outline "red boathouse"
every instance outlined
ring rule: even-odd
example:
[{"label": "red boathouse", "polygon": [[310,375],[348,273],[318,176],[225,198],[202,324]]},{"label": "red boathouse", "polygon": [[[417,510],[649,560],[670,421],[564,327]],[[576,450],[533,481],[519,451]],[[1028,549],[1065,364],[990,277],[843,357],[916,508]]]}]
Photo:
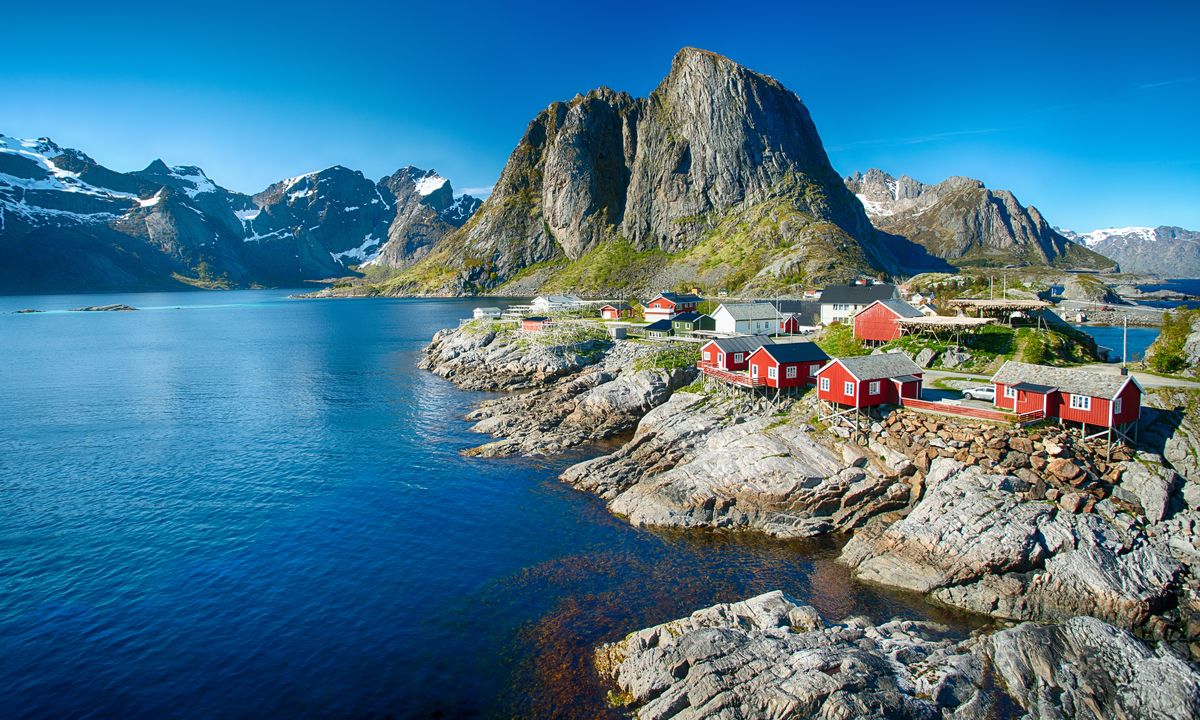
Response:
[{"label": "red boathouse", "polygon": [[521,324],[522,330],[530,332],[537,332],[542,330],[552,324],[551,318],[541,316],[535,316],[533,317],[527,317],[523,319]]},{"label": "red boathouse", "polygon": [[753,352],[748,359],[748,365],[751,378],[760,382],[767,387],[782,389],[805,386],[815,384],[818,371],[828,362],[829,356],[813,342],[796,342],[794,343],[776,343],[764,345]]},{"label": "red boathouse", "polygon": [[1123,427],[1139,420],[1142,389],[1133,377],[1112,373],[1053,367],[1007,361],[991,379],[995,389],[995,405],[1023,416],[1053,418],[1083,424],[1086,435],[1087,426],[1106,429]]},{"label": "red boathouse", "polygon": [[853,317],[854,337],[868,342],[885,343],[898,339],[903,332],[897,321],[901,319],[924,317],[920,311],[901,299],[876,300]]},{"label": "red boathouse", "polygon": [[617,320],[632,317],[632,309],[630,305],[626,303],[616,303],[614,304],[606,304],[600,308],[601,318],[609,320]]},{"label": "red boathouse", "polygon": [[919,398],[921,394],[922,370],[903,353],[884,353],[858,357],[834,359],[817,373],[818,399],[832,405],[857,409],[874,407],[887,404],[899,404],[901,398]]},{"label": "red boathouse", "polygon": [[754,335],[723,338],[715,338],[701,347],[701,359],[699,363],[701,368],[710,367],[728,371],[741,371],[747,368],[750,355],[764,345],[768,345],[774,342],[770,337]]}]

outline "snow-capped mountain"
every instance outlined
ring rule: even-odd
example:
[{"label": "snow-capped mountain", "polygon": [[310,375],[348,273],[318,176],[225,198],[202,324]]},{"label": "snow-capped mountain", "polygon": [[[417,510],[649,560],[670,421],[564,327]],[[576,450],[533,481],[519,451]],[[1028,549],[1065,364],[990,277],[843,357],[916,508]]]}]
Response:
[{"label": "snow-capped mountain", "polygon": [[1175,226],[1129,227],[1100,229],[1082,233],[1059,229],[1062,235],[1118,262],[1124,271],[1129,272],[1154,274],[1165,277],[1188,278],[1200,278],[1200,233]]},{"label": "snow-capped mountain", "polygon": [[282,285],[346,274],[350,268],[367,263],[402,266],[421,256],[433,242],[468,220],[481,201],[467,195],[455,199],[450,182],[434,172],[408,167],[375,183],[356,171],[338,166],[281,181],[251,196],[216,185],[198,166],[170,166],[158,159],[142,170],[125,173],[110,170],[80,151],[62,148],[49,139],[22,140],[0,135],[0,292],[81,291],[180,287],[187,283],[220,281],[235,285]]},{"label": "snow-capped mountain", "polygon": [[1070,242],[1048,224],[1035,206],[1023,206],[1010,191],[989,189],[979,180],[956,176],[931,186],[904,175],[897,178],[876,168],[864,173],[857,173],[845,179],[845,183],[863,205],[873,224],[882,231],[918,243],[934,255],[958,266],[1046,265],[1105,269],[1114,265],[1108,259]]}]

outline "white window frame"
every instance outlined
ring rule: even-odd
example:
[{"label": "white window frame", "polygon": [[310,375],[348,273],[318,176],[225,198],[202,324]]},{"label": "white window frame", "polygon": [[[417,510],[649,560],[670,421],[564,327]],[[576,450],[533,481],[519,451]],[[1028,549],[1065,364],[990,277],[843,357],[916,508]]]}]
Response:
[{"label": "white window frame", "polygon": [[1112,408],[1113,416],[1121,414],[1123,407],[1123,397],[1117,397],[1113,402]]},{"label": "white window frame", "polygon": [[868,394],[873,396],[880,394],[881,390],[881,382],[877,380],[875,381],[871,381],[868,386]]},{"label": "white window frame", "polygon": [[773,366],[768,367],[768,378],[773,380],[777,379],[778,375],[777,371],[777,367]]},{"label": "white window frame", "polygon": [[793,379],[797,377],[797,366],[788,366],[785,370],[785,378]]},{"label": "white window frame", "polygon": [[1070,397],[1070,408],[1075,410],[1090,411],[1091,409],[1091,396],[1071,394]]},{"label": "white window frame", "polygon": [[820,377],[819,380],[819,389],[822,391],[830,391],[830,379],[827,377]]},{"label": "white window frame", "polygon": [[741,364],[744,360],[744,353],[739,352],[734,354],[733,361],[736,364]]},{"label": "white window frame", "polygon": [[810,372],[809,374],[815,377],[819,371],[822,366],[818,364],[815,364],[810,367]]},{"label": "white window frame", "polygon": [[845,381],[844,386],[844,395],[850,397],[854,397],[856,394],[856,384],[851,381]]},{"label": "white window frame", "polygon": [[711,351],[704,351],[703,353],[703,357],[704,361],[709,362],[711,361]]},{"label": "white window frame", "polygon": [[725,362],[725,354],[722,352],[718,352],[718,363],[719,365],[724,366]]},{"label": "white window frame", "polygon": [[759,378],[759,368],[757,364],[751,364],[750,369],[751,367],[751,377],[755,379]]},{"label": "white window frame", "polygon": [[1013,386],[1005,386],[1004,392],[1003,396],[1007,399],[1016,399],[1017,395],[1017,392]]}]

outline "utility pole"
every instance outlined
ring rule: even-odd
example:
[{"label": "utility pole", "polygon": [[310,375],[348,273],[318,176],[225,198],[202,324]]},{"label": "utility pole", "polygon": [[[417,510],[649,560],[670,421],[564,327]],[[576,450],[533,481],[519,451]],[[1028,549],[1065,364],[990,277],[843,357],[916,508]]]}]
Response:
[{"label": "utility pole", "polygon": [[989,276],[990,285],[990,289],[989,291],[991,299],[994,299],[994,276]]},{"label": "utility pole", "polygon": [[1127,337],[1128,327],[1128,315],[1123,315],[1123,339],[1122,362],[1123,375],[1127,369],[1128,343]]}]

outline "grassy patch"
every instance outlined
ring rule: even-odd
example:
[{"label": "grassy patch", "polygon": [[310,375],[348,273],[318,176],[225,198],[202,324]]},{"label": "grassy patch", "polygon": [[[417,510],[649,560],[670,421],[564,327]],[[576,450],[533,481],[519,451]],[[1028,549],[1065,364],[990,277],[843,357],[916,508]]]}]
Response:
[{"label": "grassy patch", "polygon": [[856,356],[869,354],[870,350],[859,340],[854,337],[852,326],[836,323],[825,328],[815,342],[827,354],[835,358]]},{"label": "grassy patch", "polygon": [[637,371],[655,369],[671,370],[694,366],[700,360],[700,348],[698,344],[692,343],[676,343],[671,346],[639,357],[634,361],[633,369]]}]

